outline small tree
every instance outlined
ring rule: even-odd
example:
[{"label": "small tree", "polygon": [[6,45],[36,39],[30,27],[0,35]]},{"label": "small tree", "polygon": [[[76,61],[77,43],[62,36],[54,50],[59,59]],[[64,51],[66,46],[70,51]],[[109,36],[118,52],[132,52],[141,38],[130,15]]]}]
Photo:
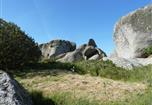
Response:
[{"label": "small tree", "polygon": [[34,62],[38,61],[38,60],[41,55],[41,51],[39,49],[38,44],[36,44],[34,40],[26,34],[16,25],[12,23],[4,21],[3,19],[0,19],[0,69],[14,69],[19,68],[30,62]]}]

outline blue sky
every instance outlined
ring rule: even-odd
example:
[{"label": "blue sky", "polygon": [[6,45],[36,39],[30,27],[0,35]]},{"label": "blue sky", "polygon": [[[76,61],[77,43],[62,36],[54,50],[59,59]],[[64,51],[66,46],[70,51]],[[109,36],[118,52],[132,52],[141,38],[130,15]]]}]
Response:
[{"label": "blue sky", "polygon": [[145,5],[152,3],[152,0],[0,0],[0,8],[1,10],[0,17],[4,19],[5,20],[13,22],[19,26],[30,36],[34,38],[36,42],[40,43],[49,42],[50,40],[57,39],[62,39],[69,40],[75,42],[79,45],[87,42],[89,38],[93,38],[96,42],[98,46],[108,54],[112,52],[114,48],[114,44],[112,38],[114,25],[118,19],[122,16],[127,14],[127,13]]}]

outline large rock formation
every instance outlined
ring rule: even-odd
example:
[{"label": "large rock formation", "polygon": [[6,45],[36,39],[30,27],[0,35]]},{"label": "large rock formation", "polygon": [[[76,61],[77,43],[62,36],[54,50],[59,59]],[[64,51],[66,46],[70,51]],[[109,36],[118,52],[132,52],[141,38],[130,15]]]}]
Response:
[{"label": "large rock formation", "polygon": [[54,40],[48,43],[44,44],[42,44],[39,46],[42,52],[42,57],[43,61],[45,59],[49,59],[53,58],[55,60],[62,62],[73,62],[83,60],[98,60],[104,58],[102,57],[106,57],[106,54],[99,48],[97,48],[97,46],[94,40],[93,39],[89,39],[88,43],[86,44],[81,45],[81,46],[76,49],[76,44],[69,41],[61,40]]},{"label": "large rock formation", "polygon": [[146,6],[128,14],[129,15],[124,16],[116,23],[114,31],[114,41],[116,45],[116,48],[114,53],[109,57],[103,60],[107,60],[107,59],[111,60],[118,66],[123,67],[128,69],[132,69],[134,67],[150,64],[152,64],[152,59],[150,58],[143,58],[145,57],[144,54],[143,49],[148,47],[152,45],[152,4],[147,6]]},{"label": "large rock formation", "polygon": [[83,60],[99,60],[103,58],[104,57],[106,57],[106,54],[99,48],[97,48],[97,46],[94,40],[93,39],[89,39],[88,43],[86,44],[84,44],[77,48],[75,51],[67,53],[64,57],[58,60],[58,61],[65,62],[71,62]]},{"label": "large rock formation", "polygon": [[0,70],[0,105],[32,105],[32,102],[29,96],[21,86],[13,79],[6,73]]},{"label": "large rock formation", "polygon": [[82,53],[83,53],[83,56],[85,60],[97,60],[102,59],[102,58],[107,56],[106,53],[99,48],[97,48],[93,46],[86,46]]},{"label": "large rock formation", "polygon": [[87,60],[91,57],[97,54],[99,54],[97,49],[92,46],[86,46],[86,47],[83,52],[83,56],[85,57],[85,60]]},{"label": "large rock formation", "polygon": [[44,59],[49,59],[49,58],[58,56],[58,55],[72,51],[74,51],[76,48],[76,44],[72,42],[63,40],[52,40],[52,41],[48,43],[42,44],[39,46],[40,48]]},{"label": "large rock formation", "polygon": [[86,45],[90,46],[97,47],[97,46],[94,40],[93,39],[89,39],[88,44]]},{"label": "large rock formation", "polygon": [[103,59],[104,61],[111,60],[116,66],[125,68],[126,69],[132,69],[136,67],[140,67],[145,66],[151,64],[152,64],[152,58],[129,58],[129,59],[117,57],[104,57]]},{"label": "large rock formation", "polygon": [[79,52],[81,51],[76,49],[75,51],[69,52],[62,58],[57,60],[57,61],[64,62],[73,62],[83,60],[83,56],[81,52]]},{"label": "large rock formation", "polygon": [[152,45],[152,4],[147,6],[146,6],[128,14],[128,15],[122,17],[117,23],[114,30],[114,40],[116,47],[116,52],[118,57],[127,58],[142,58],[144,56],[143,52],[143,48],[147,47]]},{"label": "large rock formation", "polygon": [[101,58],[99,54],[96,54],[92,56],[87,60],[100,60]]}]

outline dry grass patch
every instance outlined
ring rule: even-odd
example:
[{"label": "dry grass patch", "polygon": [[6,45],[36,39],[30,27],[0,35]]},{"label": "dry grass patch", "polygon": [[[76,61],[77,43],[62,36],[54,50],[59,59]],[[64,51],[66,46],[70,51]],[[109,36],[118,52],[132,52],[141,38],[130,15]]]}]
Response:
[{"label": "dry grass patch", "polygon": [[89,75],[81,75],[75,74],[71,72],[58,70],[52,70],[47,74],[46,74],[42,71],[41,74],[43,74],[44,73],[45,75],[39,75],[29,76],[34,74],[26,74],[28,75],[27,78],[23,78],[21,79],[17,78],[20,83],[24,85],[23,86],[29,90],[35,90],[42,91],[44,95],[48,96],[55,93],[62,92],[68,92],[72,94],[71,98],[72,97],[77,98],[83,97],[87,98],[91,100],[113,101],[121,101],[128,100],[134,96],[141,95],[143,94],[147,87],[145,84],[139,83],[133,83],[118,81],[116,81],[109,79],[98,77],[93,77]]}]

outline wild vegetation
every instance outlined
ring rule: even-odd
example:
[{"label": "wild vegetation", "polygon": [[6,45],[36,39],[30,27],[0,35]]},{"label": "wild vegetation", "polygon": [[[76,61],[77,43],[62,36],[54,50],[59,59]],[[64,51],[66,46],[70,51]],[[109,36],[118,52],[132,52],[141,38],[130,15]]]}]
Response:
[{"label": "wild vegetation", "polygon": [[17,80],[30,92],[35,105],[151,105],[152,91],[152,67],[151,65],[144,67],[140,68],[136,68],[133,70],[125,70],[121,68],[117,67],[109,61],[105,62],[101,61],[82,61],[80,62],[70,63],[48,62],[40,62],[34,65],[28,65],[25,70],[21,71],[13,72],[14,75]]},{"label": "wild vegetation", "polygon": [[150,47],[144,48],[143,52],[144,50],[144,55],[147,57],[151,55],[152,55],[152,46],[148,46]]},{"label": "wild vegetation", "polygon": [[32,38],[30,37],[24,32],[18,26],[13,23],[7,22],[2,19],[0,19],[0,50],[1,48],[0,55],[0,69],[4,69],[6,70],[11,69],[15,69],[20,68],[25,64],[30,62],[34,62],[38,61],[39,57],[40,57],[41,53],[38,47],[38,46]]}]

